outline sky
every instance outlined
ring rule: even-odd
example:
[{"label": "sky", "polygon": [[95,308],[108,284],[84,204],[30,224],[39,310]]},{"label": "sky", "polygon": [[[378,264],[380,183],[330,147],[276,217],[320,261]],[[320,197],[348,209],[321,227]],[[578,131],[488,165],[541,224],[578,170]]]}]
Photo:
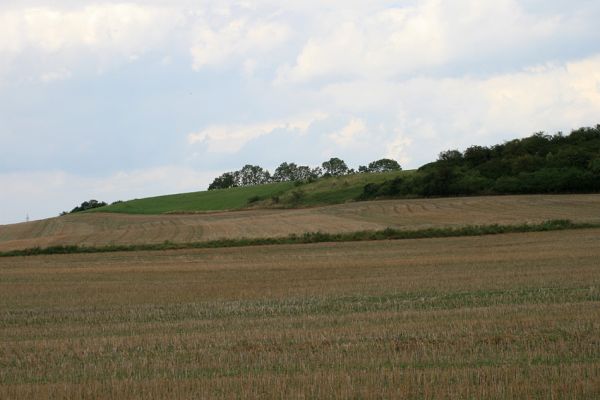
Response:
[{"label": "sky", "polygon": [[406,170],[433,160],[444,150],[494,144],[539,132],[555,133],[600,123],[600,3],[596,0],[428,0],[416,1],[294,0],[220,1],[160,0],[133,1],[1,0],[0,5],[0,225],[50,217],[90,199],[113,201],[205,189],[215,176],[251,163],[273,170],[283,161],[315,166],[332,157],[340,157],[352,168],[383,157],[397,159]]}]

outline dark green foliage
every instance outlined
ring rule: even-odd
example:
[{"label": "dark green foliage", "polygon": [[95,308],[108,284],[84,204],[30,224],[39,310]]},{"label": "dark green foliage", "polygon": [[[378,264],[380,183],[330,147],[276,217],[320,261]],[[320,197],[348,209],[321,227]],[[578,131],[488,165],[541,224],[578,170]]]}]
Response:
[{"label": "dark green foliage", "polygon": [[271,177],[269,171],[265,170],[261,167],[257,165],[245,165],[242,169],[232,172],[227,172],[216,178],[213,181],[209,186],[207,190],[224,189],[235,187],[241,187],[265,184],[271,182]]},{"label": "dark green foliage", "polygon": [[600,124],[594,128],[581,128],[566,136],[560,133],[553,136],[539,133],[523,139],[516,139],[493,147],[471,146],[462,153],[457,150],[451,150],[440,153],[438,161],[422,166],[410,180],[395,180],[366,185],[358,199],[363,200],[386,197],[445,196],[495,194],[560,193],[595,192],[600,190]]},{"label": "dark green foliage", "polygon": [[367,167],[363,166],[359,166],[358,172],[363,173],[377,173],[395,171],[399,171],[402,169],[400,165],[397,161],[391,159],[383,158],[384,159],[377,160],[370,163]]},{"label": "dark green foliage", "polygon": [[209,185],[208,190],[225,189],[236,186],[235,178],[233,172],[227,172],[214,179],[212,183]]},{"label": "dark green foliage", "polygon": [[471,146],[465,150],[464,155],[463,153],[464,162],[471,167],[475,167],[487,163],[492,157],[492,150],[486,147],[478,146]]},{"label": "dark green foliage", "polygon": [[349,169],[345,162],[338,158],[334,157],[329,160],[322,163],[322,167],[324,171],[324,176],[340,176],[345,175],[349,173]]},{"label": "dark green foliage", "polygon": [[311,182],[322,176],[322,169],[318,167],[312,168],[305,166],[299,166],[294,163],[290,163],[284,162],[277,168],[272,177],[269,171],[257,165],[246,165],[240,170],[231,172],[227,172],[218,177],[209,185],[208,190],[225,189],[236,187],[243,187],[259,185],[275,182],[298,182],[302,183]]},{"label": "dark green foliage", "polygon": [[448,151],[441,152],[438,157],[438,162],[445,163],[450,165],[453,164],[457,164],[463,161],[463,156],[461,152],[457,150],[446,150]]},{"label": "dark green foliage", "polygon": [[234,173],[235,181],[237,186],[251,186],[263,184],[267,183],[271,181],[271,179],[269,171],[265,170],[261,167],[257,165],[245,165],[241,170]]},{"label": "dark green foliage", "polygon": [[256,195],[251,197],[248,200],[248,204],[252,204],[258,202],[262,200],[262,197]]},{"label": "dark green foliage", "polygon": [[287,181],[304,183],[313,181],[317,179],[322,175],[322,171],[319,167],[311,169],[309,166],[299,166],[294,163],[283,162],[275,171],[272,178],[273,182],[285,182]]},{"label": "dark green foliage", "polygon": [[296,190],[295,190],[291,193],[292,197],[291,202],[292,200],[292,204],[299,204],[304,199],[305,195],[306,195],[304,191],[300,189]]},{"label": "dark green foliage", "polygon": [[157,244],[111,245],[100,247],[89,247],[73,245],[57,246],[0,252],[0,257],[32,256],[41,255],[79,253],[101,253],[123,251],[139,251],[234,247],[286,244],[301,244],[327,242],[342,242],[376,240],[395,240],[452,237],[492,235],[498,234],[551,231],[573,229],[580,229],[599,228],[600,224],[580,223],[575,223],[569,220],[551,220],[536,224],[504,225],[470,225],[454,228],[431,228],[415,230],[403,230],[388,228],[378,231],[363,231],[344,233],[308,232],[300,235],[292,234],[286,237],[268,238],[255,238],[221,239],[203,242],[183,243],[175,243],[168,241]]},{"label": "dark green foliage", "polygon": [[590,170],[591,174],[592,173],[595,175],[600,175],[600,155],[589,161],[588,169]]},{"label": "dark green foliage", "polygon": [[[102,201],[98,201],[93,199],[88,201],[84,201],[80,206],[77,206],[70,211],[70,213],[75,213],[84,211],[96,208],[102,207],[107,205],[107,203]],[[64,215],[68,213],[64,212],[60,215]]]},{"label": "dark green foliage", "polygon": [[283,162],[283,163],[279,165],[276,169],[273,175],[273,179],[275,182],[292,181],[296,180],[298,166],[294,163]]}]

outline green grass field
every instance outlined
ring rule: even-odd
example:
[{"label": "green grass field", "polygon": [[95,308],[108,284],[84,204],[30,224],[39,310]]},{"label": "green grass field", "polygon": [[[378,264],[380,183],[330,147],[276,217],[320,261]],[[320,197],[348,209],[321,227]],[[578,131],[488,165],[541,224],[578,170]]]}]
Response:
[{"label": "green grass field", "polygon": [[214,211],[231,210],[248,207],[250,199],[257,197],[267,199],[284,193],[294,187],[293,183],[287,182],[247,187],[234,188],[223,190],[205,191],[161,196],[127,201],[92,210],[89,212],[111,212],[137,214],[159,214],[171,212],[193,212]]},{"label": "green grass field", "polygon": [[241,209],[250,207],[257,208],[284,207],[303,207],[343,203],[355,200],[361,193],[364,186],[368,183],[379,183],[399,175],[410,173],[410,171],[395,172],[374,174],[357,174],[339,177],[322,178],[314,182],[299,185],[289,182],[277,183],[246,187],[168,195],[127,201],[88,211],[89,212],[108,212],[138,214],[157,214],[179,212],[197,212],[231,210]]}]

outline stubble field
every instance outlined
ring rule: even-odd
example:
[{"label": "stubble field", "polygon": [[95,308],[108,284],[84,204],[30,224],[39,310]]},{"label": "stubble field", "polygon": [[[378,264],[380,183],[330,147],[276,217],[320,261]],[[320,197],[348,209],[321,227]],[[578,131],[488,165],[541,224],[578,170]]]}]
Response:
[{"label": "stubble field", "polygon": [[388,227],[399,229],[413,230],[434,227],[453,227],[477,224],[511,224],[534,223],[556,219],[569,219],[575,222],[600,223],[600,194],[582,195],[542,195],[474,197],[358,202],[329,206],[299,209],[261,209],[230,212],[217,212],[194,214],[135,215],[108,213],[79,213],[62,217],[0,227],[0,251],[61,245],[98,246],[121,244],[156,244],[168,240],[175,243],[197,242],[221,239],[280,237],[308,232],[346,233],[367,230],[382,230]]},{"label": "stubble field", "polygon": [[218,249],[0,258],[0,398],[412,398],[425,399],[488,398],[589,399],[600,395],[600,229],[474,237]]}]

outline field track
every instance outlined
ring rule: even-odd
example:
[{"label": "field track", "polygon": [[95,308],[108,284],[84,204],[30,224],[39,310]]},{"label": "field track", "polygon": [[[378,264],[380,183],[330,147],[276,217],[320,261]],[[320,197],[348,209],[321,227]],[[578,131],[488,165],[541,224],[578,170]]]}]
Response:
[{"label": "field track", "polygon": [[84,213],[14,225],[0,226],[0,251],[60,245],[100,246],[114,244],[144,244],[161,243],[168,240],[175,243],[204,241],[225,238],[238,238],[277,237],[318,231],[334,233],[384,229],[388,227],[403,229],[418,229],[432,227],[460,226],[470,224],[517,224],[555,219],[569,219],[575,222],[600,222],[600,195],[534,195],[520,196],[475,197],[358,202],[339,205],[302,209],[270,210],[255,210],[176,215],[171,214],[155,215],[135,215],[104,213]]},{"label": "field track", "polygon": [[[0,258],[0,398],[149,398],[368,398],[445,399],[469,398],[588,399],[600,398],[600,229],[513,234],[495,236],[238,248]],[[412,211],[424,209],[411,202]]]}]

